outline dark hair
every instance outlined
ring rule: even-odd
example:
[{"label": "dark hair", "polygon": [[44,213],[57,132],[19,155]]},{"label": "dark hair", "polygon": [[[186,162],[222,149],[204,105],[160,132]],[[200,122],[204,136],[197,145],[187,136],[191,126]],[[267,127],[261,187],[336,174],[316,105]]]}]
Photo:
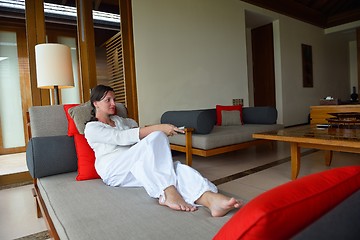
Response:
[{"label": "dark hair", "polygon": [[94,103],[94,102],[99,101],[101,101],[106,95],[109,91],[110,91],[114,92],[113,88],[112,88],[109,86],[101,85],[97,85],[96,87],[91,90],[90,101],[92,108],[91,114],[92,116],[90,120],[88,122],[94,121],[98,121],[99,120],[95,117],[96,115],[96,109]]}]

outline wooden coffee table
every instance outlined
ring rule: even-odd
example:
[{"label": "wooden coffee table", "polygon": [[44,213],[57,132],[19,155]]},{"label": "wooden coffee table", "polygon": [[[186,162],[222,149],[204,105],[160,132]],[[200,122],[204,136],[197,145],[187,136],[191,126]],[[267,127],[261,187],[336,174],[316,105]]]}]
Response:
[{"label": "wooden coffee table", "polygon": [[300,167],[300,148],[309,148],[325,150],[325,165],[330,166],[332,158],[332,151],[360,153],[360,129],[353,129],[331,128],[319,129],[314,126],[307,125],[307,126],[292,128],[288,128],[280,130],[263,133],[259,133],[253,134],[253,138],[289,142],[291,147],[291,176],[292,180],[296,179],[299,173]]}]

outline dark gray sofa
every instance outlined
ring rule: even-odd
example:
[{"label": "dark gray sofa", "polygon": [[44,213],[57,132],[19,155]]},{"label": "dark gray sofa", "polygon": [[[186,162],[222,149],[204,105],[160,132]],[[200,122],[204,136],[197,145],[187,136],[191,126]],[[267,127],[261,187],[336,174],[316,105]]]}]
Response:
[{"label": "dark gray sofa", "polygon": [[161,117],[161,123],[169,123],[178,126],[186,126],[186,134],[180,134],[175,136],[170,139],[171,147],[174,150],[186,153],[186,163],[191,166],[192,160],[192,154],[206,157],[237,150],[265,142],[267,140],[256,140],[252,138],[252,134],[282,129],[283,125],[277,123],[277,112],[276,108],[270,107],[244,107],[242,116],[244,125],[216,126],[217,118],[216,109],[193,110],[173,111],[166,111]]},{"label": "dark gray sofa", "polygon": [[360,239],[360,189],[335,207],[335,208],[328,212],[319,219],[307,227],[293,238],[295,240],[327,240],[331,239],[348,240],[356,240]]}]

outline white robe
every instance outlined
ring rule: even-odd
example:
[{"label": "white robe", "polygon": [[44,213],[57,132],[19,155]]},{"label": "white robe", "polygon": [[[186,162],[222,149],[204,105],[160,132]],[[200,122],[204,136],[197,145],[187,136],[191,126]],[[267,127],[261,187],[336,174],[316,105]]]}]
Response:
[{"label": "white robe", "polygon": [[172,185],[176,187],[178,191],[187,203],[193,204],[204,192],[208,191],[217,192],[216,186],[205,178],[204,178],[194,169],[177,161],[174,164],[171,154],[168,138],[163,132],[159,131],[150,134],[142,140],[139,139],[139,129],[135,121],[115,116],[110,117],[115,123],[115,127],[96,121],[87,123],[85,129],[85,136],[89,144],[94,151],[96,156],[95,167],[98,173],[105,183],[110,186],[137,187],[144,187],[148,194],[155,199],[164,196],[164,189]]}]

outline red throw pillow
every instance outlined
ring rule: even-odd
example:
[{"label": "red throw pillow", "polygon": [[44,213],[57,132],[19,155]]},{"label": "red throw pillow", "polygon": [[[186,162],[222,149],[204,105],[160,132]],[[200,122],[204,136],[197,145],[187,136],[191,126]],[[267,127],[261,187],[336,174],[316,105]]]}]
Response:
[{"label": "red throw pillow", "polygon": [[241,123],[243,123],[242,116],[242,105],[232,105],[228,106],[216,105],[217,123],[218,126],[221,126],[222,124],[222,111],[239,111]]},{"label": "red throw pillow", "polygon": [[95,155],[93,150],[89,145],[84,135],[80,134],[75,134],[74,137],[75,145],[77,154],[78,162],[78,174],[76,178],[77,181],[96,179],[100,178],[95,169]]},{"label": "red throw pillow", "polygon": [[360,188],[360,166],[352,166],[333,169],[319,173],[310,175],[282,185],[266,192],[253,199],[238,211],[219,231],[214,238],[219,240],[230,239],[289,239],[330,210]]},{"label": "red throw pillow", "polygon": [[71,117],[68,111],[70,108],[80,105],[78,104],[65,104],[63,106],[67,120],[68,120],[68,136],[74,136],[74,135],[79,133],[76,126],[74,121]]}]

